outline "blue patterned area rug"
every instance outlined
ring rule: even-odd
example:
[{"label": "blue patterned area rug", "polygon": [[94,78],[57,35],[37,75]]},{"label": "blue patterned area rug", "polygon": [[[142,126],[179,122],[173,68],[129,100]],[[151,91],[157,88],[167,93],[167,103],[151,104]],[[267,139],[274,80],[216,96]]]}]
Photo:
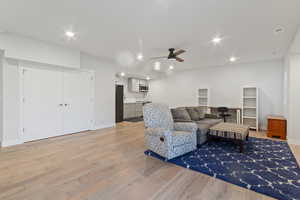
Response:
[{"label": "blue patterned area rug", "polygon": [[[282,141],[276,141],[267,139],[251,138],[245,142],[245,148],[244,153],[239,153],[237,146],[230,142],[222,141],[214,141],[206,143],[196,150],[185,155],[166,161],[168,162],[206,174],[223,180],[236,185],[282,200],[293,200],[300,199],[300,169],[287,143]],[[148,150],[144,153],[164,161],[164,158]]]}]

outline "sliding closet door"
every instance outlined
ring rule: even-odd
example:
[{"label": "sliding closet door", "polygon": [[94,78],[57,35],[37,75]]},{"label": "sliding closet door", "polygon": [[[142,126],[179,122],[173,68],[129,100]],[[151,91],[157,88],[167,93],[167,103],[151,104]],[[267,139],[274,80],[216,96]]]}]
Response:
[{"label": "sliding closet door", "polygon": [[67,133],[73,133],[91,129],[92,119],[92,99],[93,89],[92,84],[93,82],[91,73],[86,72],[68,72],[64,74],[64,91],[64,131],[67,135]]},{"label": "sliding closet door", "polygon": [[63,107],[62,102],[62,94],[63,90],[62,83],[62,73],[57,71],[53,71],[36,69],[32,69],[24,68],[22,73],[23,79],[23,130],[24,134],[23,137],[25,142],[35,140],[51,137],[59,135],[63,133],[63,124],[62,113]]}]

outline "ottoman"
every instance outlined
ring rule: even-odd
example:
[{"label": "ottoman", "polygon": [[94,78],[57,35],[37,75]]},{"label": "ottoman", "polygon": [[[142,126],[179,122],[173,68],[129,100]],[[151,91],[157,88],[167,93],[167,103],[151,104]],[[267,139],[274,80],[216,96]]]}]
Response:
[{"label": "ottoman", "polygon": [[250,126],[231,123],[220,123],[218,124],[213,126],[209,129],[208,134],[208,140],[210,140],[216,138],[220,138],[226,140],[232,141],[238,144],[240,148],[239,147],[241,154],[244,150],[244,141],[247,140],[248,140]]}]

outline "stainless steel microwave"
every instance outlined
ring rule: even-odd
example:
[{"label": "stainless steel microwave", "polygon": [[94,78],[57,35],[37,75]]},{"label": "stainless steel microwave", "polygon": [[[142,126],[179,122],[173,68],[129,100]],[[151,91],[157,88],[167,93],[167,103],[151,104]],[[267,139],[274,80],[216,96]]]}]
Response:
[{"label": "stainless steel microwave", "polygon": [[139,91],[142,92],[148,92],[149,88],[148,86],[144,85],[140,85],[139,87]]}]

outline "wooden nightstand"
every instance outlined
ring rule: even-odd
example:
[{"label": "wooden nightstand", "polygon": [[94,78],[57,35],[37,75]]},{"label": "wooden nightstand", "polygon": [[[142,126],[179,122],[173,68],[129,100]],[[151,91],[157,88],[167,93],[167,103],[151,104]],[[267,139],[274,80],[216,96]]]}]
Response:
[{"label": "wooden nightstand", "polygon": [[284,117],[280,116],[268,116],[268,129],[267,136],[270,137],[275,137],[286,140],[286,119]]}]

